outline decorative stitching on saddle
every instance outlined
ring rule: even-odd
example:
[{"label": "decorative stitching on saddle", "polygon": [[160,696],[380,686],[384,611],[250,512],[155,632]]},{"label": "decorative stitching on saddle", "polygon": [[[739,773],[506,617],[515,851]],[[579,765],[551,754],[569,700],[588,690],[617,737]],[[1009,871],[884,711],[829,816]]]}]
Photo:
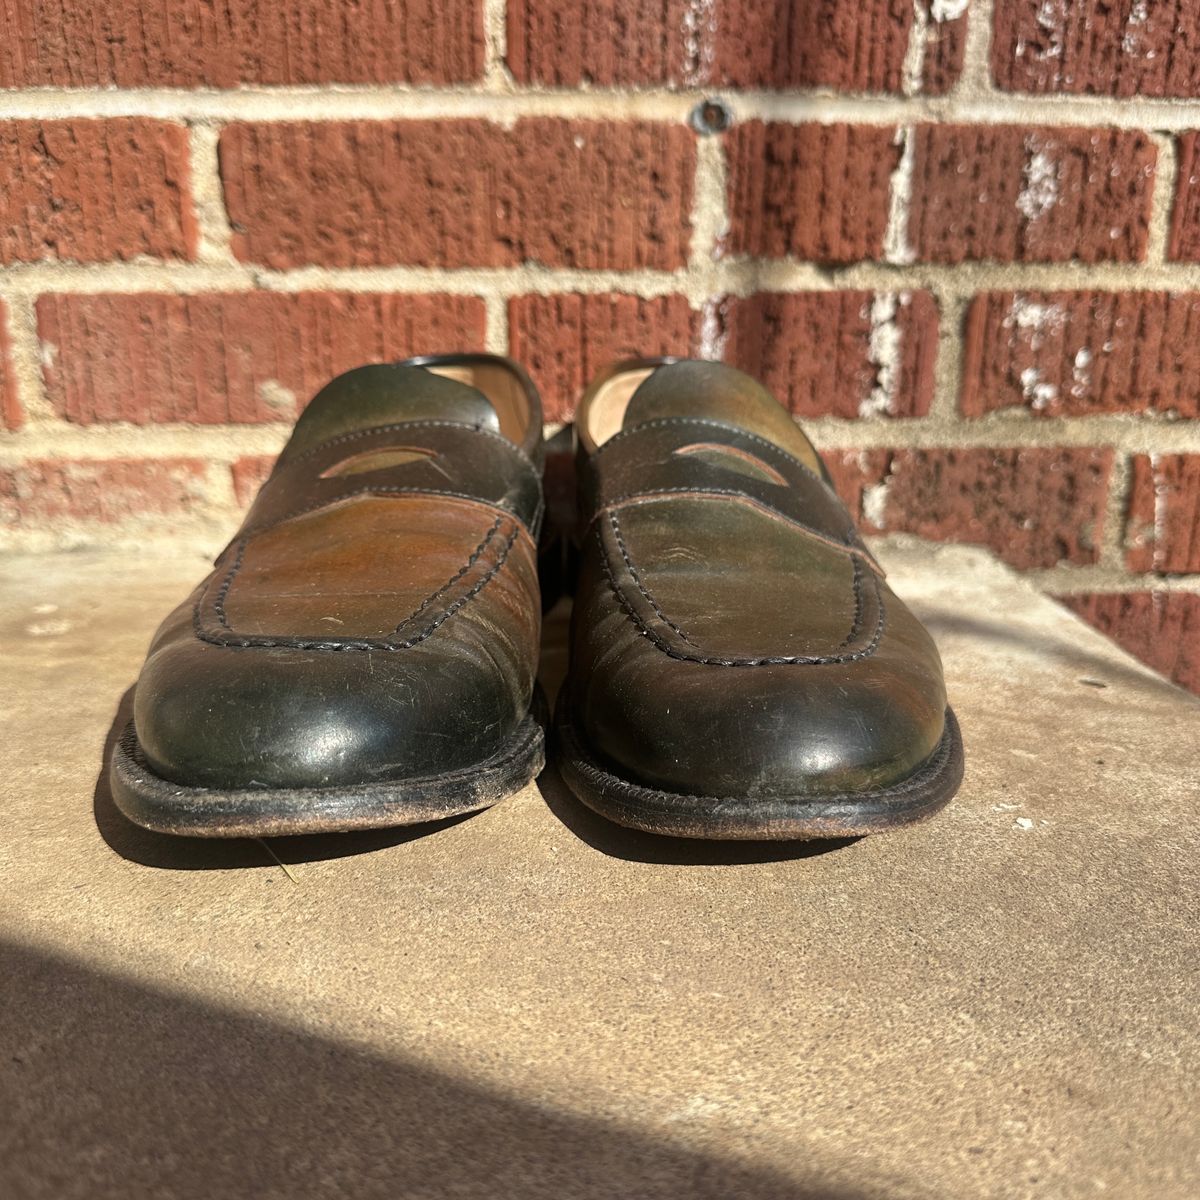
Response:
[{"label": "decorative stitching on saddle", "polygon": [[677,624],[667,617],[657,601],[644,585],[632,561],[623,538],[615,513],[609,512],[609,518],[617,543],[630,575],[638,589],[660,619],[667,625],[686,643],[698,649],[696,644]]},{"label": "decorative stitching on saddle", "polygon": [[735,425],[707,418],[679,416],[658,418],[620,430],[610,438],[593,453],[590,460],[593,465],[614,445],[641,431],[651,428],[673,427],[697,425],[735,434],[765,448],[788,461],[823,486],[828,487],[825,480],[815,471],[785,449],[774,442]]},{"label": "decorative stitching on saddle", "polygon": [[855,607],[850,629],[846,636],[836,648],[835,653],[843,650],[854,642],[860,634],[863,614],[862,575],[862,568],[861,559],[855,554],[852,558],[853,564],[853,575],[852,586],[855,603]]},{"label": "decorative stitching on saddle", "polygon": [[[665,641],[659,633],[649,627],[626,597],[614,573],[603,540],[602,529],[597,525],[597,539],[602,567],[614,596],[626,614],[642,634],[648,638],[656,648],[674,659],[708,665],[731,667],[746,667],[780,665],[831,665],[861,660],[874,654],[882,637],[886,616],[884,603],[878,579],[871,573],[878,612],[876,626],[869,643],[860,650],[844,653],[840,653],[854,638],[845,639],[832,655],[805,656],[720,657],[703,655],[693,655],[675,648]],[[855,575],[855,592],[861,592],[861,571]]]},{"label": "decorative stitching on saddle", "polygon": [[411,614],[396,625],[392,635],[399,633],[403,626],[414,620],[422,610],[447,591],[466,574],[478,560],[498,530],[505,517],[501,514],[495,521],[479,544],[471,554],[464,565],[453,576],[416,606]]},{"label": "decorative stitching on saddle", "polygon": [[[233,582],[242,565],[248,538],[242,539],[234,562],[219,591],[213,606],[221,626],[230,636],[215,635],[204,628],[201,610],[208,591],[207,586],[193,607],[193,633],[200,641],[229,648],[280,648],[339,651],[384,650],[391,651],[409,649],[427,639],[447,620],[478,595],[503,567],[522,526],[514,519],[512,530],[491,567],[473,586],[444,610],[417,634],[400,642],[376,639],[307,639],[282,636],[235,635],[228,625],[224,606]],[[397,631],[416,616],[429,602],[463,576],[491,540],[504,518],[499,517],[465,567],[421,605],[397,627]]]}]

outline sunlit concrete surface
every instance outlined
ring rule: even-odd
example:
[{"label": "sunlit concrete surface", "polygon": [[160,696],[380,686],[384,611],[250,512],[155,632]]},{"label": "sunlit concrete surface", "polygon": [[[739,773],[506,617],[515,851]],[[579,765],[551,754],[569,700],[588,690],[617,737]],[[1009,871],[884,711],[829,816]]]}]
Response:
[{"label": "sunlit concrete surface", "polygon": [[[136,557],[87,552],[2,561],[3,799],[0,809],[0,1193],[6,1197],[728,1197],[897,1198],[1052,1197],[1188,1198],[1200,1195],[1199,702],[1155,676],[979,551],[884,545],[893,583],[936,633],[965,737],[969,769],[960,797],[929,825],[837,846],[716,847],[623,832],[579,808],[554,775],[491,811],[437,828],[363,836],[211,844],[141,834],[116,814],[104,781],[105,748],[154,626],[204,572],[203,555],[148,547]],[[562,618],[547,629],[547,672],[562,670]]]}]

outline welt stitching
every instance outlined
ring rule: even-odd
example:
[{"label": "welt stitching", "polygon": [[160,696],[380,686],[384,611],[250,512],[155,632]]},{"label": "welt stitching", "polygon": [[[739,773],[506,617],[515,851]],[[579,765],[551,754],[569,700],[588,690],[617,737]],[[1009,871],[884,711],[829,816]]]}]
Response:
[{"label": "welt stitching", "polygon": [[657,601],[644,585],[632,561],[621,532],[615,513],[609,512],[609,518],[617,543],[630,575],[638,589],[660,619],[667,625],[685,642],[699,650],[695,642],[674,622],[667,617]]},{"label": "welt stitching", "polygon": [[412,613],[397,624],[393,631],[393,635],[397,633],[407,624],[415,619],[419,613],[448,590],[465,575],[478,560],[498,530],[504,518],[502,514],[497,518],[475,550],[471,553],[466,562],[455,574],[414,608]]},{"label": "welt stitching", "polygon": [[696,425],[730,432],[747,439],[785,459],[823,486],[829,487],[821,476],[789,452],[770,440],[728,423],[704,418],[690,417],[663,417],[640,423],[618,432],[595,451],[590,458],[593,465],[611,447],[638,432],[650,428],[674,427]]},{"label": "welt stitching", "polygon": [[611,589],[619,604],[640,632],[647,637],[656,648],[672,658],[707,665],[731,667],[746,667],[780,665],[831,665],[861,660],[873,655],[881,640],[885,624],[885,608],[877,579],[872,575],[878,609],[878,617],[875,630],[869,643],[859,651],[822,656],[767,656],[756,658],[722,658],[694,655],[675,649],[645,623],[625,596],[615,576],[598,526],[597,531],[601,563]]},{"label": "welt stitching", "polygon": [[493,565],[470,589],[450,605],[419,633],[402,642],[385,640],[347,639],[343,641],[328,641],[281,637],[218,637],[204,630],[200,616],[202,596],[193,609],[193,630],[197,638],[208,643],[229,648],[283,648],[338,651],[384,650],[389,651],[409,649],[427,639],[447,620],[478,595],[503,567],[520,530],[520,525],[514,523],[514,528],[506,540]]}]

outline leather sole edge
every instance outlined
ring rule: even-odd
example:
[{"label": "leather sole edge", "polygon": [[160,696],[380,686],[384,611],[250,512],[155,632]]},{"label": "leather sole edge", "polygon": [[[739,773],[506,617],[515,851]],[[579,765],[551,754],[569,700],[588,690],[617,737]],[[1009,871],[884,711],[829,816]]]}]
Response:
[{"label": "leather sole edge", "polygon": [[537,777],[545,763],[545,734],[534,707],[522,721],[507,746],[479,764],[438,775],[328,787],[219,789],[188,786],[163,779],[149,768],[142,756],[132,721],[126,727],[111,756],[109,776],[113,798],[120,811],[135,824],[158,833],[212,838],[259,837],[338,832],[419,824],[482,810],[520,791]]},{"label": "leather sole edge", "polygon": [[594,811],[620,825],[655,834],[710,840],[802,840],[861,836],[913,825],[931,817],[948,803],[962,783],[964,756],[960,727],[952,710],[946,707],[944,733],[933,753],[909,777],[887,788],[820,796],[717,797],[670,792],[625,779],[600,766],[584,745],[571,723],[567,705],[561,697],[554,716],[558,766],[573,795]]}]

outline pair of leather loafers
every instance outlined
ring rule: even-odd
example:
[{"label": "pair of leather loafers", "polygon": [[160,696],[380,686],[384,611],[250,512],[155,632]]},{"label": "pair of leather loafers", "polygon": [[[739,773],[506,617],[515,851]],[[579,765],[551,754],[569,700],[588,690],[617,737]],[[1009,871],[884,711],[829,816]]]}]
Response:
[{"label": "pair of leather loafers", "polygon": [[[541,613],[537,560],[542,521],[542,409],[535,387],[515,362],[474,353],[363,367],[336,378],[307,407],[239,531],[208,576],[158,630],[136,687],[133,719],[113,752],[113,798],[132,821],[161,832],[207,836],[263,836],[418,823],[483,808],[525,787],[544,766],[547,714],[536,683]],[[562,776],[583,802],[619,823],[664,834],[728,839],[845,836],[906,824],[932,814],[954,794],[962,774],[961,738],[946,700],[939,656],[927,632],[892,593],[833,490],[819,455],[783,408],[754,380],[722,364],[661,359],[621,363],[592,384],[576,417],[580,503],[570,667],[554,720]]]}]

